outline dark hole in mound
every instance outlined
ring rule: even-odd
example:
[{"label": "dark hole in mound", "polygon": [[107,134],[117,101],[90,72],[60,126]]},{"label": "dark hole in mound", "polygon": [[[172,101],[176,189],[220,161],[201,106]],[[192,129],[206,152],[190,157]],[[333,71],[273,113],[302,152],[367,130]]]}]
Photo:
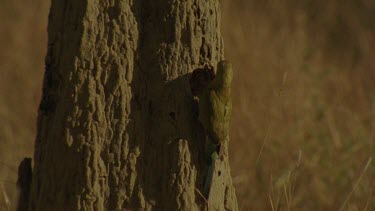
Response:
[{"label": "dark hole in mound", "polygon": [[169,115],[173,120],[176,120],[176,113],[174,112],[170,112]]}]

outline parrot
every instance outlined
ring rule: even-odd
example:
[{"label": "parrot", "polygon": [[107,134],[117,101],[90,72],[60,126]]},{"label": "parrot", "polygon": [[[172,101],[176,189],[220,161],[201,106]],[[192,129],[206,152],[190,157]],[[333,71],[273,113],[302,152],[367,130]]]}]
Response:
[{"label": "parrot", "polygon": [[217,69],[216,74],[214,78],[207,86],[198,96],[199,100],[198,104],[199,110],[198,118],[206,132],[207,135],[212,149],[211,150],[210,157],[214,149],[220,155],[221,147],[223,143],[227,140],[229,133],[231,115],[232,111],[231,92],[231,86],[233,75],[232,64],[228,61],[224,60],[217,63]]},{"label": "parrot", "polygon": [[210,195],[213,178],[218,167],[215,165],[217,161],[223,155],[223,144],[228,141],[231,115],[232,111],[231,90],[231,86],[233,75],[232,65],[229,61],[223,60],[218,63],[215,77],[207,83],[207,86],[202,89],[198,96],[199,100],[198,104],[199,110],[198,118],[202,125],[206,133],[206,140],[208,139],[206,147],[206,156],[208,166],[204,186],[204,195],[208,198]]}]

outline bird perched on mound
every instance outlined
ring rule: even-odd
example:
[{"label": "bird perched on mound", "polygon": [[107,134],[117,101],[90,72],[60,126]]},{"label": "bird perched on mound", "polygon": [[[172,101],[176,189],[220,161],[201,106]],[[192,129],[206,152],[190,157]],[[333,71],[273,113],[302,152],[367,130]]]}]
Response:
[{"label": "bird perched on mound", "polygon": [[208,68],[203,68],[195,70],[192,75],[190,82],[193,95],[198,96],[199,100],[199,114],[198,118],[205,130],[208,138],[206,145],[206,157],[208,162],[208,166],[204,186],[204,195],[208,198],[211,192],[213,179],[215,175],[215,171],[218,171],[216,164],[218,158],[222,157],[222,146],[228,139],[230,125],[230,121],[232,109],[231,94],[231,84],[233,76],[233,72],[231,63],[227,61],[220,61],[217,66],[216,75],[213,75],[213,70]]},{"label": "bird perched on mound", "polygon": [[[203,126],[213,147],[217,149],[220,149],[221,144],[227,139],[229,132],[231,113],[232,109],[231,96],[231,84],[233,76],[232,64],[228,61],[223,60],[218,63],[215,77],[211,77],[211,70],[206,68],[205,74],[201,68],[193,72],[191,81],[192,91],[194,88],[192,81],[196,81],[195,84],[201,84],[200,87],[194,89],[200,91],[197,93],[192,93],[197,95],[199,99],[199,120]],[[206,83],[204,87],[201,82]],[[216,150],[219,154],[220,150]]]},{"label": "bird perched on mound", "polygon": [[215,78],[211,81],[207,87],[199,96],[199,119],[206,131],[210,140],[214,145],[219,146],[227,139],[229,132],[231,114],[232,110],[231,93],[231,84],[233,76],[233,72],[231,63],[227,61],[220,61],[217,66],[217,70]]}]

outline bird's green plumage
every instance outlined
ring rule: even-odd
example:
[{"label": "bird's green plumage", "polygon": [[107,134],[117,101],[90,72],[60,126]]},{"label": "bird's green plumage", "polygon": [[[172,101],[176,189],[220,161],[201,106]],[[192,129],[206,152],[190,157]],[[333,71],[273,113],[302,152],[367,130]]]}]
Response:
[{"label": "bird's green plumage", "polygon": [[209,142],[206,148],[208,166],[204,189],[205,196],[208,197],[211,189],[212,181],[215,171],[215,161],[222,155],[221,147],[224,142],[228,140],[232,109],[231,94],[231,84],[233,76],[233,72],[231,63],[227,61],[220,61],[217,66],[216,76],[199,95],[199,119],[207,134]]},{"label": "bird's green plumage", "polygon": [[229,134],[230,123],[232,108],[231,95],[230,90],[233,73],[231,62],[225,61],[218,62],[216,75],[214,79],[201,94],[199,97],[199,119],[208,134],[210,140],[213,144],[218,145],[224,142],[227,138]]}]

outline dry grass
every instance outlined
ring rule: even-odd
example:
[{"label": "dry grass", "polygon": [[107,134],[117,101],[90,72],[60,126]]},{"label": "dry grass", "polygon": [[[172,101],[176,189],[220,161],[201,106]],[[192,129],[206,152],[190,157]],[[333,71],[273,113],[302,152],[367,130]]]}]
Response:
[{"label": "dry grass", "polygon": [[1,46],[0,55],[0,150],[0,210],[14,210],[17,193],[16,188],[17,169],[20,162],[25,156],[32,156],[33,150],[33,142],[35,138],[36,118],[37,105],[39,104],[40,95],[46,45],[46,27],[48,12],[49,1],[45,0],[25,1],[0,0],[0,42]]},{"label": "dry grass", "polygon": [[[224,6],[224,32],[227,58],[233,61],[237,71],[234,92],[234,106],[233,123],[231,140],[232,168],[241,210],[339,210],[341,206],[345,210],[375,210],[375,202],[373,193],[375,172],[374,166],[370,163],[364,172],[363,166],[369,158],[374,157],[374,95],[372,91],[375,87],[374,39],[375,25],[373,20],[375,13],[375,4],[368,1],[317,1],[313,0],[301,1],[267,1],[243,0],[241,1],[227,1]],[[300,160],[299,166],[296,170],[296,160]],[[359,174],[361,179],[357,180]]]},{"label": "dry grass", "polygon": [[[234,94],[234,109],[231,142],[231,164],[241,210],[375,210],[374,186],[375,170],[371,160],[374,156],[375,106],[375,82],[375,63],[373,59],[375,52],[375,3],[369,0],[349,1],[315,1],[236,0],[223,2],[223,31],[226,47],[226,57],[233,61],[236,68]],[[36,109],[40,98],[44,58],[46,46],[46,29],[49,0],[22,1],[1,0],[0,42],[2,47],[0,51],[0,120],[0,210],[10,210],[16,194],[15,183],[17,165],[23,157],[32,155],[32,149],[35,132]]]}]

